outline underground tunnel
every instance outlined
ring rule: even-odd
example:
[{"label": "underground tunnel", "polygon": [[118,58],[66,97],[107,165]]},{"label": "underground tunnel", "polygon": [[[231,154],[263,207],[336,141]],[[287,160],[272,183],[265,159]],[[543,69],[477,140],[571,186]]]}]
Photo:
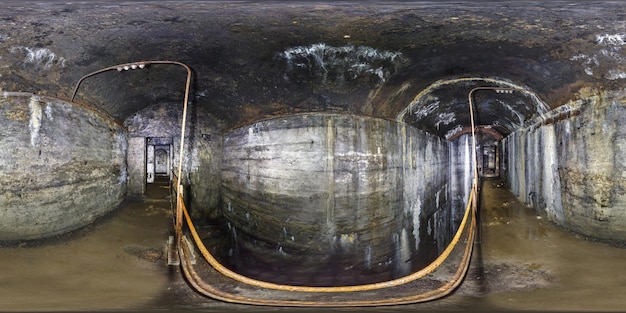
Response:
[{"label": "underground tunnel", "polygon": [[318,2],[158,1],[44,2],[3,2],[0,29],[0,134],[0,241],[9,246],[42,241],[83,230],[116,214],[126,201],[146,201],[150,188],[175,184],[208,249],[222,265],[241,275],[277,284],[320,287],[374,284],[406,277],[435,261],[461,231],[476,169],[480,179],[500,179],[512,194],[539,217],[577,236],[618,245],[626,241],[626,104],[625,25],[626,8],[621,2],[500,2],[476,1],[332,3]]}]

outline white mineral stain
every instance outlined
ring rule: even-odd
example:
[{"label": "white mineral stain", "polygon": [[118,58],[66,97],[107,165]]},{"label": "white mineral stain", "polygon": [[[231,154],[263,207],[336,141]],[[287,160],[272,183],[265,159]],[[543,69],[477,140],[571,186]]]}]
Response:
[{"label": "white mineral stain", "polygon": [[436,100],[437,101],[432,102],[417,109],[414,114],[417,119],[422,118],[427,116],[433,112],[438,108],[440,107],[440,101]]},{"label": "white mineral stain", "polygon": [[47,105],[45,109],[46,118],[50,120],[53,120],[52,109],[53,108],[49,105]]},{"label": "white mineral stain", "polygon": [[29,124],[30,134],[30,138],[31,146],[36,146],[38,142],[39,134],[40,129],[43,115],[42,108],[37,97],[31,97],[29,104],[30,114],[30,120]]},{"label": "white mineral stain", "polygon": [[50,69],[52,65],[57,64],[61,67],[65,67],[65,60],[63,57],[59,57],[53,52],[47,48],[33,48],[22,46],[15,46],[10,49],[10,53],[15,53],[22,52],[27,53],[22,63],[28,64],[32,64],[36,67],[46,69]]},{"label": "white mineral stain", "polygon": [[626,34],[606,34],[602,35],[596,35],[596,42],[601,45],[609,46],[622,45],[626,44],[626,41],[624,41]]},{"label": "white mineral stain", "polygon": [[445,134],[445,138],[448,139],[457,133],[461,131],[462,131],[463,127],[461,125],[457,125],[456,127],[450,130]]},{"label": "white mineral stain", "polygon": [[626,78],[626,69],[621,68],[624,60],[622,48],[626,43],[626,34],[604,34],[595,36],[596,42],[601,48],[590,54],[578,54],[571,57],[570,60],[580,62],[586,74],[592,76],[598,70],[602,71],[601,66],[608,69],[605,73],[601,73],[604,78],[611,80],[623,79]]},{"label": "white mineral stain", "polygon": [[339,242],[342,248],[346,249],[353,245],[354,244],[356,239],[357,239],[357,234],[355,233],[352,233],[348,234],[341,234],[339,240]]},{"label": "white mineral stain", "polygon": [[399,271],[403,275],[408,275],[411,271],[411,264],[410,260],[411,256],[411,250],[409,247],[409,241],[407,231],[403,228],[401,232],[400,238],[400,249],[397,262]]},{"label": "white mineral stain", "polygon": [[[307,46],[299,46],[288,49],[278,54],[278,58],[286,60],[288,66],[287,70],[288,72],[298,68],[315,69],[319,70],[322,80],[326,80],[326,76],[330,69],[344,71],[348,79],[357,79],[360,77],[376,77],[380,82],[384,82],[389,74],[390,67],[394,67],[406,61],[402,53],[390,51],[382,51],[371,47],[350,45],[338,47],[331,46],[324,43],[318,43]],[[383,63],[382,67],[379,63]]]},{"label": "white mineral stain", "polygon": [[447,113],[442,113],[437,116],[437,120],[435,124],[437,129],[439,129],[440,124],[448,125],[456,121],[456,117],[454,112],[445,112]]}]

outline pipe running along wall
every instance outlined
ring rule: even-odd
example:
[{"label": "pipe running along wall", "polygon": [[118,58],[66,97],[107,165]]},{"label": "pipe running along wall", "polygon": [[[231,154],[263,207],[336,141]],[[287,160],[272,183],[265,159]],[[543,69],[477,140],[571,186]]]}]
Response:
[{"label": "pipe running along wall", "polygon": [[[182,187],[177,181],[175,184],[177,196],[177,201],[176,208],[177,214],[181,211],[185,214],[196,243],[200,245],[202,252],[205,257],[214,267],[219,268],[219,271],[223,273],[225,272],[229,273],[230,277],[243,282],[256,282],[259,286],[270,285],[270,288],[277,288],[282,289],[279,284],[265,283],[261,281],[257,281],[253,279],[249,279],[245,277],[225,269],[218,265],[220,265],[205,248],[198,236],[192,222],[187,213],[183,200],[181,192]],[[326,193],[327,193],[326,210],[325,214],[326,222],[326,228],[325,232],[327,237],[336,230],[335,225],[333,225],[335,208],[333,207],[335,203],[334,189],[335,179],[333,178],[327,180],[331,186]],[[179,247],[179,251],[183,260],[182,264],[185,270],[184,272],[188,275],[192,283],[198,288],[202,289],[202,282],[197,279],[192,269],[187,268],[185,250],[181,244],[182,242],[178,239]],[[327,154],[334,154],[335,144],[334,139],[335,135],[333,134],[332,123],[333,125],[332,119],[329,119],[327,124],[326,143],[326,150]],[[450,251],[458,241],[460,232],[457,232],[452,244],[448,245],[443,254],[439,255],[437,259],[427,267],[431,270],[439,264],[440,264],[442,258],[445,259]],[[334,172],[334,155],[326,159],[327,168]],[[338,292],[342,287],[302,287],[303,289],[307,289],[311,288],[315,290],[323,290],[327,289],[332,290],[336,288]],[[466,209],[462,223],[463,226],[467,220],[469,211],[469,202],[468,205],[468,209]],[[211,295],[217,298],[222,298],[204,288],[203,292],[208,295]],[[467,268],[467,262],[463,262],[465,263],[458,268],[464,273]],[[248,131],[248,139],[253,136],[255,130],[251,128]],[[296,286],[282,286],[288,290],[299,289]],[[246,220],[250,221],[250,212],[246,212]],[[359,286],[354,286],[354,290],[359,290],[359,287],[368,288],[364,285]],[[439,191],[436,196],[437,207],[439,205]],[[473,227],[470,227],[470,238],[473,238]],[[231,204],[229,202],[227,211],[233,211]],[[388,286],[389,282],[381,283],[381,289],[384,286]],[[406,137],[406,128],[402,126],[402,132]],[[473,240],[468,240],[467,248],[471,246]],[[406,152],[406,146],[404,143],[399,146],[402,146],[404,152]],[[246,179],[250,181],[250,174],[249,170]],[[184,134],[184,122],[181,130],[181,134]],[[477,177],[476,171],[474,171],[474,183]],[[382,148],[377,147],[378,154],[380,154]],[[284,255],[284,251],[279,247],[279,252]],[[230,229],[233,229],[229,220],[228,224]],[[353,240],[354,237],[348,236],[348,240]],[[461,278],[455,281],[455,285],[457,285]],[[286,235],[285,227],[283,227],[283,234]],[[399,281],[405,281],[404,279],[393,281],[395,283]],[[472,226],[475,223],[474,218],[472,218]],[[211,288],[211,286],[204,284],[206,288]],[[476,184],[474,184],[473,190],[476,191]],[[311,144],[315,144],[315,140],[311,140]],[[334,241],[337,237],[333,235],[333,239]],[[237,301],[230,298],[229,301]],[[246,151],[250,154],[251,149]],[[331,174],[330,177],[334,177],[334,174]],[[403,161],[407,160],[405,159],[403,154]],[[411,163],[409,163],[409,167],[412,167]],[[450,217],[445,220],[450,221]],[[255,151],[259,151],[259,149],[254,149]],[[475,201],[473,205],[475,210]],[[430,233],[431,229],[429,228],[428,232]],[[349,286],[345,288],[352,289]],[[340,240],[344,239],[343,235]],[[291,239],[295,239],[293,235]],[[467,253],[465,257],[469,257]],[[475,146],[475,140],[473,140],[474,144]],[[325,305],[323,304],[317,303],[320,305]],[[176,228],[180,230],[180,227]],[[468,258],[464,259],[468,261]],[[360,289],[365,290],[369,289]],[[449,290],[444,291],[448,292]]]},{"label": "pipe running along wall", "polygon": [[[450,183],[450,149],[454,144],[405,124],[354,115],[303,114],[262,121],[232,131],[225,135],[222,168],[222,209],[232,243],[222,252],[222,260],[233,269],[265,279],[283,283],[318,285],[336,285],[370,283],[406,275],[428,264],[446,247],[458,226],[458,217],[465,206],[452,206]],[[266,271],[254,268],[267,266]],[[471,180],[467,177],[458,180]]]},{"label": "pipe running along wall", "polygon": [[[179,150],[179,156],[177,172],[177,177],[182,178],[185,143],[185,136],[187,120],[187,111],[192,74],[191,68],[182,62],[164,60],[166,61],[157,60],[155,61],[143,61],[121,64],[101,69],[85,75],[79,79],[72,94],[71,101],[73,101],[82,82],[87,78],[105,72],[113,70],[117,70],[118,72],[145,68],[148,64],[169,64],[183,67],[186,71],[186,79],[184,93],[182,117]],[[175,215],[175,224],[176,242],[181,244],[182,236],[183,215],[180,206],[177,205]],[[180,193],[177,197],[182,195],[183,189],[179,186],[175,189]]]},{"label": "pipe running along wall", "polygon": [[[372,257],[386,256],[385,262],[377,263],[388,267],[388,272],[374,279],[380,281],[409,274],[416,269],[410,267],[414,259],[423,266],[433,260],[449,243],[458,225],[450,224],[451,207],[448,198],[449,189],[445,182],[446,174],[439,173],[438,169],[447,166],[449,153],[448,143],[436,137],[428,135],[414,128],[375,119],[351,116],[321,116],[328,124],[321,123],[327,151],[321,150],[327,156],[325,163],[329,169],[327,175],[331,179],[323,179],[333,188],[327,188],[325,220],[331,231],[324,231],[325,239],[331,239],[331,249],[349,250],[348,244],[367,246],[362,252],[366,261],[371,267]],[[362,180],[378,170],[382,172],[373,175],[378,180],[386,180],[387,176],[399,178],[399,181],[381,182],[383,198],[400,189],[409,196],[390,201],[391,210],[383,211],[383,215],[391,213],[389,219],[395,224],[394,232],[384,234],[388,238],[381,244],[374,242],[380,238],[374,238],[371,246],[367,240],[370,235],[361,229],[348,234],[342,234],[329,237],[337,226],[346,226],[336,222],[336,208],[332,208],[327,204],[350,204],[355,195],[359,205],[352,207],[358,212],[364,203],[366,208],[375,208],[380,195],[374,195],[373,206],[368,197],[367,191],[374,190],[373,195],[380,190],[359,187]],[[435,242],[435,251],[420,251],[420,243],[424,239]],[[349,192],[335,194],[336,184],[344,184],[343,188]],[[182,168],[184,136],[181,135],[180,169]],[[393,249],[380,251],[376,246],[387,246],[391,241]],[[177,211],[177,232],[181,231],[182,225]],[[356,178],[356,184],[345,178],[346,173]],[[395,134],[388,138],[388,130],[395,128]],[[183,117],[182,135],[186,132]],[[335,179],[336,174],[344,176],[338,180]],[[416,148],[425,143],[426,149]],[[432,207],[424,209],[423,202]],[[389,171],[396,172],[396,175],[389,175]],[[375,153],[373,147],[369,141],[376,145]],[[367,227],[368,219],[357,223],[364,222]],[[381,214],[374,212],[374,218]],[[362,239],[368,246],[360,243]],[[415,187],[420,191],[415,194]],[[435,197],[429,199],[428,194]],[[358,199],[364,193],[365,197]],[[421,176],[424,180],[416,179]],[[357,189],[354,193],[350,189]],[[407,239],[412,235],[414,239]],[[423,229],[420,224],[426,225]]]},{"label": "pipe running along wall", "polygon": [[[184,213],[193,237],[207,261],[217,270],[227,276],[236,280],[257,286],[280,290],[291,290],[336,292],[345,291],[370,290],[374,288],[382,288],[400,285],[422,277],[433,270],[445,260],[460,238],[461,230],[465,229],[471,206],[473,212],[464,256],[458,268],[457,274],[449,283],[442,286],[438,290],[410,296],[383,300],[349,301],[313,301],[265,300],[237,295],[219,290],[203,281],[189,264],[188,257],[189,251],[185,249],[186,245],[179,245],[179,251],[184,271],[193,286],[205,295],[218,299],[233,302],[266,305],[311,306],[355,306],[384,305],[404,303],[413,303],[437,298],[450,293],[460,282],[467,269],[474,234],[477,191],[477,183],[476,159],[474,155],[474,169],[472,191],[474,202],[470,196],[464,216],[453,239],[443,252],[431,263],[422,270],[402,278],[390,281],[356,286],[334,287],[314,287],[281,285],[254,280],[235,273],[223,267],[208,251],[202,242],[185,207],[180,191],[177,191],[177,209],[181,209]],[[334,135],[332,129],[333,122],[330,118],[327,123],[327,151],[334,151]],[[334,165],[334,155],[327,158],[327,164]],[[334,190],[330,189],[328,193],[328,200],[333,198]],[[474,119],[470,101],[470,113],[472,117],[472,130],[474,127]],[[472,131],[472,146],[475,152],[475,136]],[[248,132],[249,137],[253,137],[254,129],[250,128]],[[406,138],[406,125],[402,125],[402,132]],[[326,213],[326,222],[330,221],[332,214]],[[405,144],[402,144],[402,152],[406,152]],[[330,185],[334,187],[334,179],[330,179]],[[249,220],[250,214],[246,211],[246,219]],[[251,180],[249,171],[246,179]],[[233,211],[229,202],[228,210]],[[261,152],[264,149],[253,149]],[[331,199],[326,203],[334,203]],[[178,186],[178,182],[175,182],[174,186]],[[311,144],[316,143],[312,139]],[[331,165],[330,170],[335,168]],[[380,154],[380,146],[378,150]]]}]

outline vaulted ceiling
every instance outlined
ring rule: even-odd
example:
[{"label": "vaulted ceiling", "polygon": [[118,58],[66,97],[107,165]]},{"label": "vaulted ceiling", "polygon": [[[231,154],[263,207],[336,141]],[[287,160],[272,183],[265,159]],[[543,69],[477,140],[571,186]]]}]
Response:
[{"label": "vaulted ceiling", "polygon": [[[518,1],[345,2],[185,1],[118,1],[81,2],[52,1],[44,2],[25,1],[3,2],[0,12],[0,88],[5,91],[27,91],[69,99],[78,80],[84,75],[117,64],[149,60],[169,60],[183,62],[193,69],[191,104],[205,109],[221,121],[225,130],[265,118],[302,112],[351,113],[407,122],[447,139],[469,125],[468,92],[476,86],[516,87],[527,91],[508,94],[485,91],[476,91],[477,124],[489,126],[504,137],[525,121],[576,98],[576,93],[583,85],[617,89],[626,77],[622,48],[626,38],[626,5],[618,1]],[[143,69],[104,72],[84,80],[75,101],[98,107],[120,121],[154,103],[182,103],[186,73],[183,67],[155,63]]]}]

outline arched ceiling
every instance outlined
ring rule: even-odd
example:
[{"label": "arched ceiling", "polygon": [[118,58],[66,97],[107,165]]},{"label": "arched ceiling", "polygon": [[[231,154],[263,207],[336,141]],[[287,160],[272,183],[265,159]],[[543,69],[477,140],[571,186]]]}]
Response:
[{"label": "arched ceiling", "polygon": [[[451,136],[451,130],[468,127],[467,94],[474,86],[501,86],[486,80],[497,79],[534,92],[546,104],[545,109],[525,93],[497,94],[493,92],[475,92],[478,123],[505,136],[526,120],[573,99],[581,86],[600,86],[618,89],[626,77],[623,46],[626,38],[626,5],[618,1],[562,1],[364,2],[145,1],[33,2],[27,1],[2,2],[0,13],[0,88],[5,91],[28,91],[70,99],[75,83],[84,75],[116,64],[146,60],[168,60],[184,62],[194,70],[191,104],[205,109],[221,121],[224,129],[241,126],[263,118],[301,112],[345,112],[394,120],[411,105],[411,114],[403,115],[403,120],[442,137]],[[106,72],[85,80],[75,101],[94,105],[120,121],[155,103],[182,103],[186,71],[179,66],[153,65],[140,70]],[[479,80],[461,82],[423,92],[435,83],[473,77]]]},{"label": "arched ceiling", "polygon": [[447,79],[435,82],[421,91],[405,109],[399,113],[396,119],[402,121],[416,125],[424,130],[450,140],[461,134],[471,132],[472,114],[474,119],[474,124],[483,132],[497,139],[501,139],[530,121],[548,112],[550,108],[536,93],[529,89],[498,78],[461,77],[459,78]]}]

